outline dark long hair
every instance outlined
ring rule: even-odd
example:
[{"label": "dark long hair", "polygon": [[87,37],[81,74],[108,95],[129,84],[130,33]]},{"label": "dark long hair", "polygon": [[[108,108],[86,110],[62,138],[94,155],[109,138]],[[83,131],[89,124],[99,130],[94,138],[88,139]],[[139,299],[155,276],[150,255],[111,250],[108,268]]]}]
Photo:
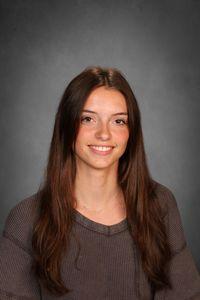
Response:
[{"label": "dark long hair", "polygon": [[73,190],[76,173],[75,159],[73,150],[80,124],[80,113],[91,91],[98,87],[103,86],[113,88],[121,92],[125,96],[128,112],[129,138],[125,152],[119,160],[118,177],[118,183],[122,189],[124,196],[126,207],[128,226],[130,233],[137,245],[141,258],[143,269],[149,281],[155,290],[170,287],[168,272],[168,264],[171,257],[171,251],[167,238],[166,229],[163,221],[161,209],[155,191],[156,182],[151,177],[148,169],[144,146],[139,108],[133,92],[124,76],[117,69],[111,68],[91,67],[86,69],[72,80],[67,87],[63,95],[56,114],[55,123],[44,181],[37,194],[40,199],[40,208],[39,217],[34,227],[32,242],[34,256],[35,272],[40,282],[52,293],[59,296],[70,291],[70,287],[65,286],[61,277],[61,259],[67,252],[72,224],[72,211],[75,204],[74,190]]}]

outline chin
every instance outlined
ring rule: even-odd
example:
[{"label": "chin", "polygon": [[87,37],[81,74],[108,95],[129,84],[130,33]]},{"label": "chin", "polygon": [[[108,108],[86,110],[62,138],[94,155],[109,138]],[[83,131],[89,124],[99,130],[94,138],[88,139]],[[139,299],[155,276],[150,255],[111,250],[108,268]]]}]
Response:
[{"label": "chin", "polygon": [[114,167],[117,163],[118,165],[118,161],[114,161],[109,163],[103,162],[94,163],[90,163],[87,165],[94,169],[106,169]]}]

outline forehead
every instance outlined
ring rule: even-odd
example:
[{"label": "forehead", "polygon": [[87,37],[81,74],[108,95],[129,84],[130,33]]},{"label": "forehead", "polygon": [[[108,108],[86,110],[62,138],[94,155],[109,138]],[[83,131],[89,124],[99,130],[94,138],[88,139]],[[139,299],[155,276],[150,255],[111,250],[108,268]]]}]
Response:
[{"label": "forehead", "polygon": [[91,92],[86,101],[84,107],[84,109],[100,110],[104,111],[109,110],[114,111],[118,111],[118,110],[126,112],[127,110],[126,100],[123,94],[117,90],[112,88],[108,88],[104,86],[97,88]]}]

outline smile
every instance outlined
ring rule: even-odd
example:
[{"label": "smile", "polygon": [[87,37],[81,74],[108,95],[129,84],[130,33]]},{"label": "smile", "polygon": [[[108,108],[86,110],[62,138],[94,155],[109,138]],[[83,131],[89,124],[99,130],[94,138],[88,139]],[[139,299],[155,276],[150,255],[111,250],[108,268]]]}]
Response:
[{"label": "smile", "polygon": [[90,149],[95,153],[100,154],[107,154],[111,153],[114,147],[110,146],[101,146],[89,145]]},{"label": "smile", "polygon": [[113,148],[114,147],[108,146],[98,146],[90,145],[91,148],[101,151],[107,151]]}]

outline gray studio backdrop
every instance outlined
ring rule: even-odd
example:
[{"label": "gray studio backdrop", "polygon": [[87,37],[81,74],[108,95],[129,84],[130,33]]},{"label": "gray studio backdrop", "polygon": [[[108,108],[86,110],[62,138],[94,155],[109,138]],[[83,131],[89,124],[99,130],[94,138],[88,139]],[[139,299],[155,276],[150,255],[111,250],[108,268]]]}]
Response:
[{"label": "gray studio backdrop", "polygon": [[184,0],[153,1],[143,0],[114,1],[76,0],[71,1],[23,0],[0,0],[0,23],[1,40],[0,55],[1,59],[0,74],[0,121],[1,141],[0,154],[1,198],[0,223],[2,231],[8,211],[21,200],[36,192],[42,179],[53,129],[55,114],[59,100],[67,83],[84,68],[90,65],[117,67],[124,73],[135,92],[140,107],[147,157],[152,176],[158,181],[171,189],[176,198],[180,211],[187,241],[197,265],[200,270],[200,255],[199,223],[200,213],[199,198],[200,192],[199,179],[200,161],[199,157],[200,149],[199,123],[200,107],[200,1]]}]

